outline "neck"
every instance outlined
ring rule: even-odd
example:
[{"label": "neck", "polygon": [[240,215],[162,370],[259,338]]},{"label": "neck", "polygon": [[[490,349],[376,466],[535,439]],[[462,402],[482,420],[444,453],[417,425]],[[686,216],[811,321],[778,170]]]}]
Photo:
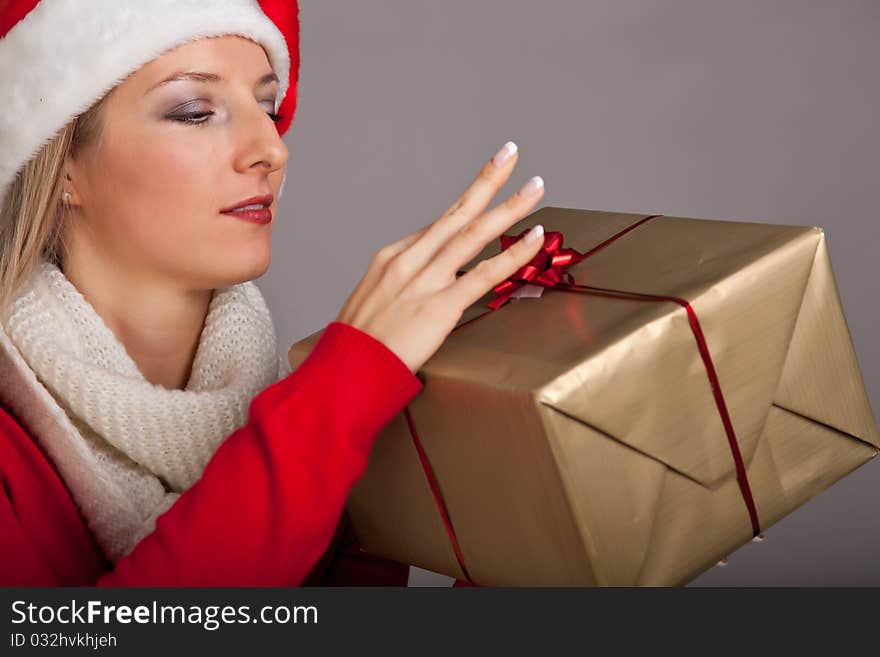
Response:
[{"label": "neck", "polygon": [[147,381],[171,389],[184,389],[189,379],[193,362],[214,290],[189,290],[119,267],[103,270],[99,259],[92,259],[85,264],[76,258],[68,258],[61,269],[70,282],[80,291],[124,347]]}]

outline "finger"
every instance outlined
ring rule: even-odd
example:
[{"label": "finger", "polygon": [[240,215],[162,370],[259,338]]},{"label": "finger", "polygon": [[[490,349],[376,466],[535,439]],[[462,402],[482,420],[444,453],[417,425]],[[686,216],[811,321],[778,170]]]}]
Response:
[{"label": "finger", "polygon": [[484,164],[477,176],[460,198],[441,215],[415,243],[399,256],[406,260],[404,269],[414,272],[420,271],[449,240],[471,221],[482,213],[508,179],[518,159],[518,150],[513,142],[508,142],[513,150],[510,156],[500,167],[495,164],[495,156]]},{"label": "finger", "polygon": [[[476,200],[474,194],[479,192],[479,186],[485,186],[486,181],[492,181],[493,177],[497,178],[504,177],[503,185],[515,167],[518,156],[518,147],[514,142],[510,141],[505,143],[499,151],[488,161],[484,163],[474,180],[458,199],[441,215],[440,220],[453,215],[463,207]],[[491,201],[491,196],[486,202]],[[501,158],[505,158],[503,162]]]},{"label": "finger", "polygon": [[[448,301],[462,312],[482,297],[497,284],[507,279],[533,258],[544,244],[543,227],[538,223],[529,233],[499,254],[481,261],[475,267],[459,278],[450,286],[437,294],[443,301]],[[529,240],[530,234],[538,239]]]},{"label": "finger", "polygon": [[435,258],[418,276],[426,280],[448,280],[465,264],[471,261],[490,242],[494,240],[511,226],[529,213],[543,196],[544,188],[543,181],[540,176],[534,176],[514,194],[462,230],[442,248]]}]

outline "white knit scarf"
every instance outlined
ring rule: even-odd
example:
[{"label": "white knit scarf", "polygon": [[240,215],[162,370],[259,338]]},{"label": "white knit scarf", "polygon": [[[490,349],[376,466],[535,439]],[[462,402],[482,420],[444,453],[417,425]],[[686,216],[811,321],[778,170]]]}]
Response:
[{"label": "white knit scarf", "polygon": [[3,328],[40,383],[52,396],[43,395],[41,403],[57,404],[70,420],[63,431],[48,431],[36,437],[49,454],[107,558],[115,562],[155,528],[155,519],[200,477],[207,462],[224,439],[245,423],[251,400],[261,390],[289,373],[289,366],[278,353],[274,323],[259,288],[251,281],[215,290],[185,390],[174,390],[148,382],[113,332],[57,266],[43,259],[19,289],[2,316]]}]

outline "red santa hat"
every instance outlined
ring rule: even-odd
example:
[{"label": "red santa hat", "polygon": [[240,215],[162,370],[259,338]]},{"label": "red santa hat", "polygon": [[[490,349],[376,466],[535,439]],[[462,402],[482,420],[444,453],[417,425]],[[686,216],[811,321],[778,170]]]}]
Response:
[{"label": "red santa hat", "polygon": [[232,34],[246,37],[265,47],[273,71],[278,75],[280,88],[275,111],[283,117],[275,125],[282,136],[293,120],[296,107],[299,58],[299,21],[297,0],[0,0],[0,187],[0,201],[21,168],[73,118],[83,112],[134,71],[171,48],[204,37]]}]

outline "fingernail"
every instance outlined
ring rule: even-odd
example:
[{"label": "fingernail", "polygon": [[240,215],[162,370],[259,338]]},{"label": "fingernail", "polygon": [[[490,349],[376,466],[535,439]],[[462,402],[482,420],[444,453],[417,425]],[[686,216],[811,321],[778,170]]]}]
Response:
[{"label": "fingernail", "polygon": [[537,193],[544,185],[543,179],[539,176],[534,176],[527,181],[519,191],[520,196],[527,197]]},{"label": "fingernail", "polygon": [[493,161],[496,167],[501,167],[518,149],[517,145],[512,141],[507,141],[495,155]]},{"label": "fingernail", "polygon": [[532,244],[538,241],[543,237],[544,233],[544,229],[542,225],[538,224],[533,227],[525,236],[526,241],[528,244]]}]

